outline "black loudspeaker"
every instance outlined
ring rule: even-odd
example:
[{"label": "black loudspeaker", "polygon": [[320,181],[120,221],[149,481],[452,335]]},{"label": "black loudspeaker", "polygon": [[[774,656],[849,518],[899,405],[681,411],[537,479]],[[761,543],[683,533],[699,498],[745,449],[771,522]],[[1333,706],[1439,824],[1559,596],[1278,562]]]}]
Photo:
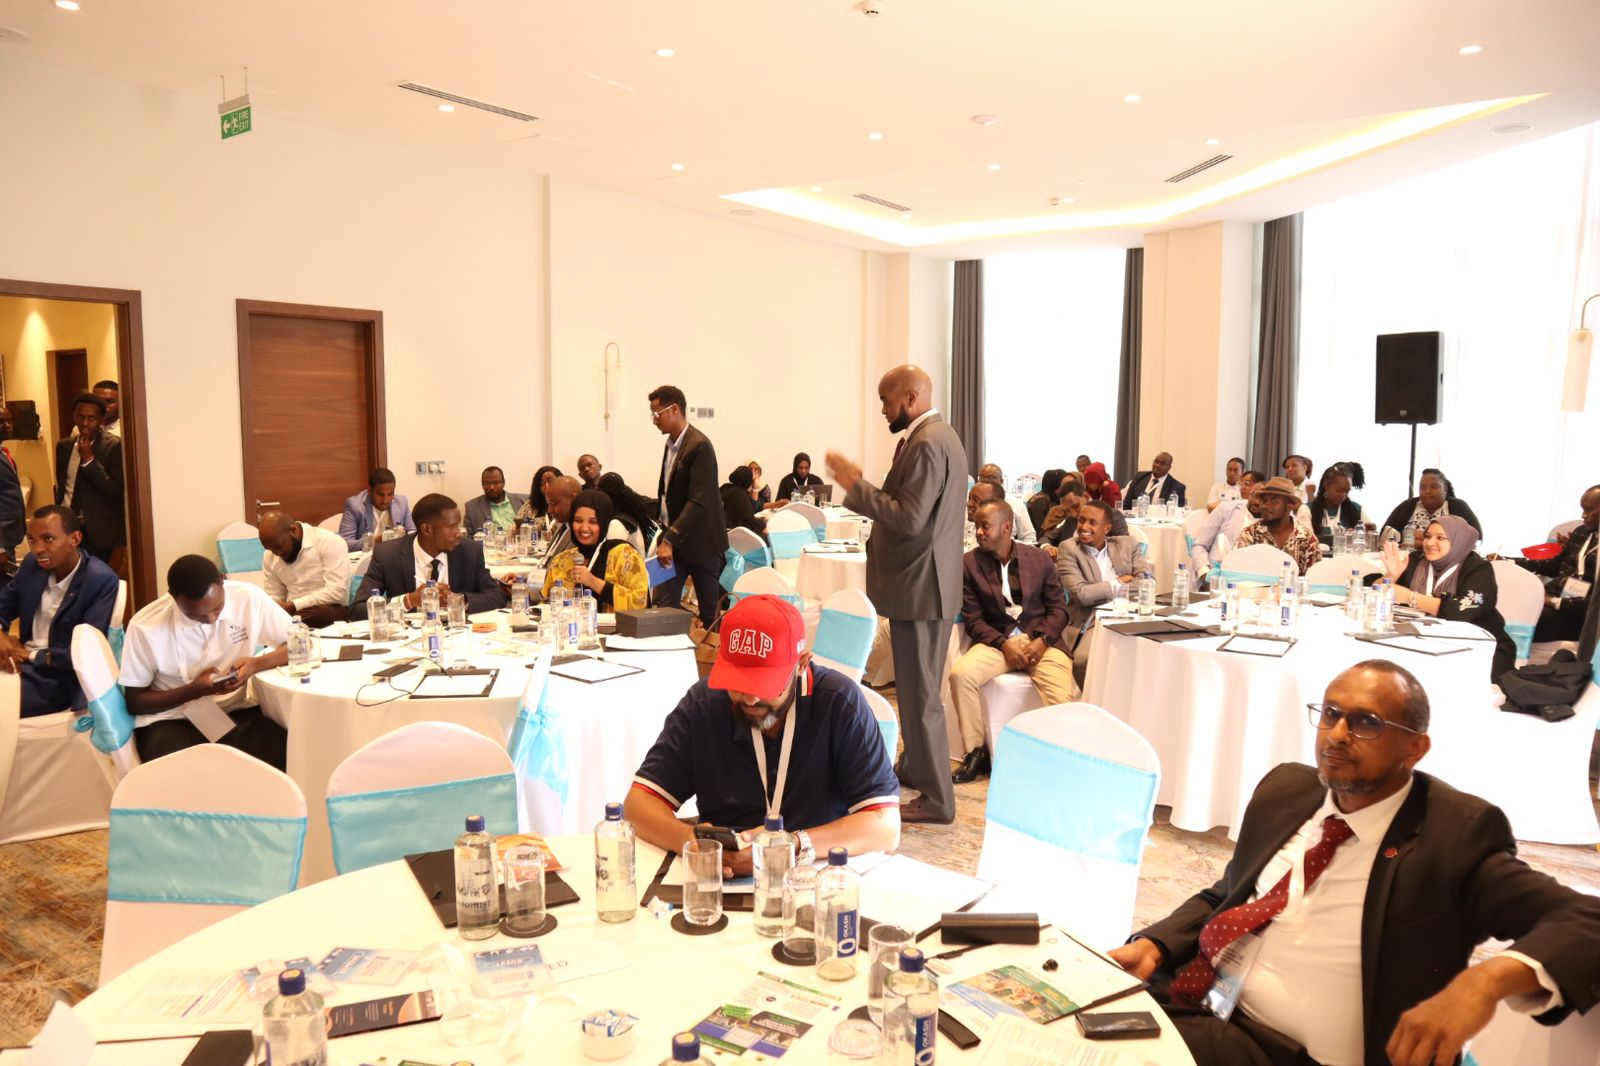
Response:
[{"label": "black loudspeaker", "polygon": [[41,422],[36,410],[35,402],[31,400],[7,401],[6,406],[11,416],[13,427],[11,439],[20,440],[34,440],[40,438]]},{"label": "black loudspeaker", "polygon": [[1376,338],[1375,422],[1381,424],[1434,424],[1438,422],[1440,409],[1439,332],[1414,332],[1399,334],[1381,335]]}]

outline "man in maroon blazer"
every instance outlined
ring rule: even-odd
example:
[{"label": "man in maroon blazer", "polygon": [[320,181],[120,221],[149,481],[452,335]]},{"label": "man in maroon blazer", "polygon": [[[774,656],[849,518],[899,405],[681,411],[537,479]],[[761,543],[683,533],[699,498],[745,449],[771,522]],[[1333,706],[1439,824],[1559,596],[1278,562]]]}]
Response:
[{"label": "man in maroon blazer", "polygon": [[1046,706],[1072,701],[1078,694],[1069,657],[1056,646],[1067,621],[1066,601],[1053,560],[1044,550],[1013,540],[1013,511],[1002,497],[978,503],[973,517],[978,547],[963,556],[963,624],[971,644],[952,669],[949,683],[966,753],[952,780],[960,784],[989,774],[991,761],[985,733],[985,716],[978,690],[1007,670],[1028,673]]}]

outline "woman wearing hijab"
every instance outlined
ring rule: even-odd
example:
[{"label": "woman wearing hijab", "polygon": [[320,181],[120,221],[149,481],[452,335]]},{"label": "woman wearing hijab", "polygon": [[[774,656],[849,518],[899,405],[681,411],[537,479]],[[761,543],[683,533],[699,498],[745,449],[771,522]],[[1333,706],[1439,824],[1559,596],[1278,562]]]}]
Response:
[{"label": "woman wearing hijab", "polygon": [[550,465],[539,467],[533,476],[527,502],[518,510],[515,519],[518,524],[529,522],[542,529],[549,525],[548,508],[545,491],[550,481],[563,475],[557,467]]},{"label": "woman wearing hijab", "polygon": [[811,459],[807,453],[801,452],[794,456],[791,472],[781,479],[774,501],[780,505],[790,502],[793,492],[804,492],[807,487],[824,484],[819,476],[811,473]]},{"label": "woman wearing hijab", "polygon": [[1473,550],[1479,538],[1478,531],[1464,518],[1446,514],[1427,524],[1420,550],[1403,554],[1395,544],[1386,542],[1383,547],[1384,576],[1395,583],[1395,604],[1446,620],[1470,622],[1492,636],[1496,645],[1490,677],[1491,682],[1514,667],[1515,649],[1497,607],[1497,585],[1491,564]]},{"label": "woman wearing hijab", "polygon": [[607,495],[612,504],[614,520],[625,528],[629,542],[643,555],[647,547],[655,537],[657,528],[650,501],[630,488],[619,473],[612,472],[603,474],[598,483],[598,489]]},{"label": "woman wearing hijab", "polygon": [[752,482],[750,493],[754,506],[759,509],[766,508],[772,504],[772,487],[764,482],[762,467],[757,460],[752,459],[746,465],[752,476]]},{"label": "woman wearing hijab", "polygon": [[1457,498],[1448,479],[1437,468],[1425,468],[1418,484],[1419,494],[1406,500],[1393,509],[1384,526],[1400,532],[1410,525],[1420,534],[1436,518],[1446,515],[1458,516],[1465,519],[1477,532],[1477,537],[1482,535],[1481,523],[1466,501]]},{"label": "woman wearing hijab", "polygon": [[621,524],[612,527],[613,510],[610,497],[597,489],[580,492],[574,499],[570,525],[574,546],[556,557],[548,568],[543,589],[546,601],[555,582],[560,581],[573,588],[589,588],[594,594],[602,612],[642,609],[648,603],[648,576],[643,558],[628,542]]},{"label": "woman wearing hijab", "polygon": [[728,530],[744,527],[762,537],[765,533],[765,520],[758,517],[751,496],[752,475],[748,467],[734,467],[729,474],[729,480],[721,486],[720,491]]},{"label": "woman wearing hijab", "polygon": [[1102,462],[1092,462],[1083,471],[1083,482],[1087,499],[1102,501],[1110,506],[1112,515],[1111,536],[1128,536],[1127,519],[1121,505],[1122,493],[1118,484],[1110,479]]}]

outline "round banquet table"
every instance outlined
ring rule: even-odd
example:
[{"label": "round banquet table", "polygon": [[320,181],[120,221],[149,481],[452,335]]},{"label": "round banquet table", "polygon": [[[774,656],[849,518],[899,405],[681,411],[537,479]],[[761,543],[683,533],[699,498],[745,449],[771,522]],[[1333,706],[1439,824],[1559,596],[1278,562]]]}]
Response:
[{"label": "round banquet table", "polygon": [[[1221,636],[1161,642],[1108,629],[1103,611],[1097,618],[1083,698],[1126,720],[1153,744],[1161,761],[1158,803],[1170,806],[1174,826],[1199,833],[1220,825],[1234,838],[1253,789],[1271,767],[1290,760],[1314,765],[1314,729],[1304,704],[1320,700],[1333,676],[1362,660],[1393,660],[1417,676],[1430,697],[1432,749],[1417,768],[1502,807],[1519,839],[1561,843],[1595,843],[1600,836],[1588,790],[1589,751],[1600,712],[1600,692],[1592,685],[1571,718],[1560,724],[1497,709],[1498,691],[1488,683],[1493,644],[1487,641],[1438,641],[1462,651],[1433,656],[1354,639],[1341,606],[1303,608],[1295,644],[1282,659],[1219,651]],[[1218,619],[1215,599],[1193,606],[1191,621],[1214,625]]]},{"label": "round banquet table", "polygon": [[1159,595],[1170,593],[1176,564],[1188,561],[1187,541],[1181,521],[1173,521],[1135,518],[1130,515],[1126,518],[1131,533],[1136,530],[1144,536],[1148,549],[1148,556],[1156,583],[1156,590]]},{"label": "round banquet table", "polygon": [[[395,679],[399,689],[370,676],[397,653],[364,656],[359,662],[323,662],[303,684],[280,667],[255,678],[256,693],[264,712],[288,731],[287,772],[305,793],[309,822],[300,883],[308,884],[334,874],[325,804],[326,784],[341,760],[372,740],[416,721],[442,721],[466,726],[505,746],[509,741],[537,645],[506,630],[510,614],[496,611],[473,617],[475,621],[494,621],[502,628],[493,635],[473,634],[472,665],[500,669],[487,697],[411,699],[401,694],[417,680],[416,672]],[[692,650],[607,653],[607,659],[642,668],[643,673],[591,684],[552,675],[549,697],[564,730],[571,786],[564,808],[554,797],[532,789],[532,811],[524,804],[525,829],[550,835],[586,830],[603,817],[605,803],[621,798],[671,710],[699,676]],[[330,629],[322,637],[325,657],[346,643],[329,637]],[[364,623],[350,628],[365,632]]]},{"label": "round banquet table", "polygon": [[796,592],[807,603],[824,602],[832,593],[847,589],[866,591],[866,555],[864,551],[834,552],[803,550],[799,560],[796,582]]},{"label": "round banquet table", "polygon": [[[140,1005],[152,991],[251,966],[261,959],[302,956],[319,961],[334,947],[371,947],[424,953],[395,986],[341,985],[328,999],[330,1004],[360,1001],[432,987],[445,1009],[462,990],[460,982],[445,977],[442,955],[538,944],[547,963],[615,967],[563,981],[541,998],[510,997],[493,1001],[510,1017],[520,1017],[521,1030],[498,1044],[450,1045],[436,1021],[331,1040],[329,1066],[412,1060],[434,1063],[581,1063],[578,1018],[611,1007],[638,1017],[635,1049],[619,1062],[651,1066],[669,1055],[671,1034],[691,1028],[762,970],[840,997],[839,1008],[824,1013],[781,1059],[796,1066],[829,1062],[828,1034],[849,1011],[866,1002],[865,971],[848,983],[819,982],[812,969],[779,965],[769,952],[774,941],[756,936],[748,912],[728,912],[728,927],[718,934],[692,939],[671,931],[668,922],[641,909],[629,923],[602,925],[593,912],[593,837],[582,835],[549,840],[579,901],[550,910],[560,923],[554,931],[532,942],[503,936],[471,943],[442,927],[404,862],[391,862],[321,882],[226,918],[137,964],[90,995],[74,1009],[100,1040],[149,1038],[202,1029],[196,1022],[152,1021]],[[1122,1045],[1132,1061],[1153,1066],[1193,1066],[1193,1059],[1153,999],[1139,992],[1103,1009],[1148,1011],[1162,1023],[1160,1037]],[[1047,928],[1037,946],[994,945],[951,960],[953,981],[1008,963],[1038,968],[1061,937]],[[639,886],[644,889],[663,853],[640,841],[637,862]],[[981,1062],[984,1047],[961,1052],[939,1035],[939,1060]],[[870,876],[863,884],[862,913],[895,913],[884,897],[875,897]],[[1082,1042],[1071,1022],[1052,1025],[1050,1033]],[[945,950],[935,936],[922,944],[930,953]],[[237,1027],[238,1023],[215,1022],[217,1028]]]}]

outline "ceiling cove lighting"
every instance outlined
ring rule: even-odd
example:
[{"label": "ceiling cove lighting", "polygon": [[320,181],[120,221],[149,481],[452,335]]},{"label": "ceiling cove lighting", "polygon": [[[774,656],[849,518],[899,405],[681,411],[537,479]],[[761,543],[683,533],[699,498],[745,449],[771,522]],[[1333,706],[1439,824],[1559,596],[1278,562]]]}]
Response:
[{"label": "ceiling cove lighting", "polygon": [[1124,95],[1123,102],[1127,104],[1136,104],[1142,102],[1142,96],[1135,94]]},{"label": "ceiling cove lighting", "polygon": [[54,0],[54,6],[62,11],[75,12],[80,11],[81,6],[78,0]]},{"label": "ceiling cove lighting", "polygon": [[671,163],[670,169],[675,172],[681,172],[685,170],[685,164],[681,163]]},{"label": "ceiling cove lighting", "polygon": [[876,131],[872,131],[867,134],[867,138],[872,141],[882,141],[884,136],[882,132]]},{"label": "ceiling cove lighting", "polygon": [[668,47],[663,47],[655,50],[655,55],[662,58],[670,58],[674,57],[676,53],[674,48]]},{"label": "ceiling cove lighting", "polygon": [[1534,94],[1432,108],[1389,117],[1364,130],[1295,152],[1205,188],[1148,205],[1107,210],[913,226],[900,219],[890,220],[812,198],[794,189],[774,188],[724,194],[724,199],[903,247],[921,247],[984,239],[1107,228],[1157,225],[1208,206],[1279,184],[1435,130],[1531,102],[1546,94]]},{"label": "ceiling cove lighting", "polygon": [[448,103],[442,103],[438,105],[438,110],[443,113],[453,113],[455,110],[455,105]]},{"label": "ceiling cove lighting", "polygon": [[1471,44],[1460,47],[1458,54],[1462,56],[1474,56],[1480,54],[1483,50],[1481,45]]}]

